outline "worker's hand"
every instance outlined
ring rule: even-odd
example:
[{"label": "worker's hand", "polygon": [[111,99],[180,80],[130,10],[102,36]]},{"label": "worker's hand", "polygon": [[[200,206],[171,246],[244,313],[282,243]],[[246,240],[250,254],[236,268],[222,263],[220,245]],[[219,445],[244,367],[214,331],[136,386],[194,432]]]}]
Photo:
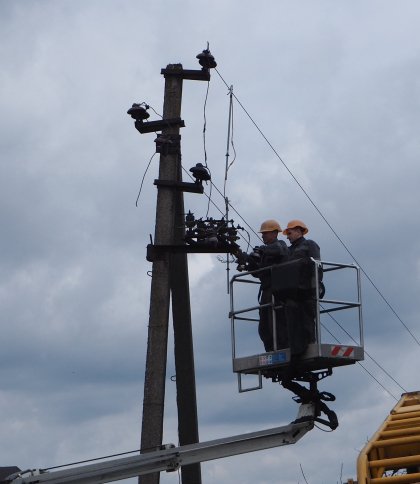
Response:
[{"label": "worker's hand", "polygon": [[245,264],[247,260],[248,256],[246,253],[240,250],[234,254],[237,260],[235,261],[238,263]]},{"label": "worker's hand", "polygon": [[242,250],[241,250],[239,246],[237,246],[237,247],[233,249],[232,254],[233,255],[236,257],[240,257],[243,253],[244,254]]}]

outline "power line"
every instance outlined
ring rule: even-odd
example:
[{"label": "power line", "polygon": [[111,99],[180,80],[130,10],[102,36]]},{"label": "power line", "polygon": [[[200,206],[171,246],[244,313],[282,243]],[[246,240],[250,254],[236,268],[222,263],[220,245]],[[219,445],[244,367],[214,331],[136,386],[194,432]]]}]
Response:
[{"label": "power line", "polygon": [[[223,212],[220,208],[211,198],[212,197],[205,192],[204,191],[204,195],[208,198],[210,205],[210,203],[219,211],[222,216],[225,216],[225,212]],[[258,235],[253,229],[246,221],[236,210],[232,205],[228,202],[229,205],[232,209],[240,218],[251,231],[259,237]],[[250,235],[248,231],[244,229],[248,236],[248,240],[246,240],[244,236],[239,232],[239,236],[240,236],[244,239],[248,246],[250,245]],[[217,186],[211,181],[210,182],[211,184],[222,197],[223,197],[223,195]],[[182,166],[182,170],[189,176],[190,180],[191,178],[194,182],[194,179],[190,173]]]},{"label": "power line", "polygon": [[[380,365],[365,349],[364,352],[369,358],[372,361],[394,382],[402,391],[406,393],[407,391],[397,380],[393,378],[391,374]],[[336,319],[329,312],[328,315],[340,328],[351,340],[357,344],[357,342]]]},{"label": "power line", "polygon": [[[390,373],[386,370],[365,350],[365,354],[393,381],[403,392],[408,392],[398,381],[394,379]],[[396,400],[398,400],[370,371],[359,362],[358,362],[361,367],[393,398]],[[357,343],[353,337],[346,330],[332,315],[328,313],[328,315],[340,328],[347,336],[351,338],[353,342]],[[259,237],[257,233],[252,229],[246,221],[229,202],[229,205],[241,219],[252,231],[258,237]],[[210,196],[204,193],[208,198],[210,203],[223,215],[224,215],[223,211],[218,207],[216,203],[211,200]],[[324,324],[322,326],[340,345],[341,343],[337,337],[332,334]],[[218,192],[222,198],[225,198],[223,194],[215,184],[211,182]],[[183,166],[182,168],[183,170],[192,180],[193,178],[187,170]],[[245,239],[240,233],[239,235],[245,240]],[[249,246],[249,240],[248,243]]]},{"label": "power line", "polygon": [[156,154],[156,152],[154,152],[149,161],[146,168],[142,178],[140,186],[136,200],[136,202],[135,204],[137,208],[138,204],[138,203],[142,189],[145,178],[145,177],[153,159]]},{"label": "power line", "polygon": [[[398,381],[394,379],[392,375],[382,366],[365,350],[365,354],[404,392],[408,392]],[[359,362],[357,362],[365,372],[369,374],[390,396],[396,400],[398,400],[374,375],[365,367]],[[339,326],[341,330],[355,342],[357,343],[355,340],[331,314],[328,314],[331,319]],[[229,202],[230,206],[235,212],[252,231],[258,238],[258,235],[249,225],[246,221]],[[210,203],[223,215],[225,214],[210,197],[210,196],[204,193],[208,198]],[[322,323],[322,327],[334,338],[337,343],[341,344],[338,338],[336,338]],[[223,197],[223,195],[217,186],[214,183],[213,185],[221,196]],[[182,167],[185,173],[192,179],[192,177],[184,167]],[[239,235],[245,240],[245,239],[240,233]],[[248,243],[249,246],[249,240]]]},{"label": "power line", "polygon": [[[207,86],[203,109],[203,142],[204,162],[205,166],[207,169],[211,178],[211,171],[209,167],[208,166],[207,160],[206,137],[207,121],[206,110],[209,91],[210,83],[208,80]],[[212,185],[210,185],[210,192],[209,199],[207,207],[206,217],[208,216],[210,204],[211,196]]]},{"label": "power line", "polygon": [[[391,391],[386,388],[372,373],[368,370],[358,361],[357,362],[365,371],[367,373],[382,387],[384,391],[385,391],[393,398],[397,401],[399,400],[393,395]],[[339,340],[325,325],[321,323],[322,326],[330,335],[337,343],[342,344]]]},{"label": "power line", "polygon": [[[303,192],[319,214],[323,219],[340,242],[365,275],[382,298],[397,317],[416,342],[420,343],[414,335],[404,323],[377,287],[369,276],[360,265],[347,246],[318,208],[315,203],[285,163],[272,145],[233,92],[232,87],[229,87],[216,68],[216,71],[223,81],[229,90],[230,98],[234,97],[273,151]],[[225,201],[225,202],[240,218],[255,235],[260,240],[258,233],[252,228],[244,218],[226,198],[226,185],[227,169],[225,175],[224,193],[210,180],[211,187],[214,187],[219,194]],[[364,352],[403,392],[407,392],[393,376],[386,370],[366,351]],[[359,362],[357,363],[393,398],[397,400],[395,396],[368,370]],[[203,134],[204,142],[205,162],[207,167],[207,155],[205,145],[206,117],[205,112],[208,91],[207,90],[204,108],[204,123]],[[212,189],[209,196],[205,193],[210,203],[224,216],[224,213],[211,198]],[[329,314],[332,320],[354,341],[354,339],[342,326],[334,317]],[[338,339],[323,325],[324,329],[339,343]],[[192,180],[191,176],[183,166],[184,171]],[[230,110],[229,115],[231,116],[232,105],[230,103]],[[231,127],[231,119],[229,119],[229,130]],[[244,237],[240,234],[243,239]]]},{"label": "power line", "polygon": [[[339,241],[350,256],[359,267],[361,271],[365,276],[374,288],[383,301],[399,321],[415,342],[420,346],[420,342],[417,338],[404,322],[393,307],[388,301],[384,295],[364,269],[339,235],[328,221],[321,211],[317,206],[308,193],[284,161],[260,128],[234,93],[232,93],[233,96],[258,131],[290,175],[302,191],[306,197]],[[215,70],[228,89],[230,88],[216,67]]]},{"label": "power line", "polygon": [[[240,218],[255,235],[259,240],[260,237],[244,218],[226,198],[226,184],[227,170],[226,168],[224,189],[224,193],[220,190],[214,182],[210,181],[212,187],[214,187],[219,194],[229,206]],[[365,354],[405,393],[407,390],[402,387],[398,381],[393,378],[391,374],[387,371],[365,350]],[[292,176],[324,219],[333,232],[344,246],[352,258],[357,262],[345,245],[341,239],[336,233],[325,218],[320,212],[301,185],[290,171],[285,165]],[[368,371],[363,365],[359,363],[362,368],[388,393],[395,399],[397,398],[375,378],[373,374]],[[207,197],[209,201],[208,206],[211,204],[223,215],[225,214],[211,198],[212,189],[210,190],[210,194],[204,193]],[[329,314],[330,318],[354,341],[354,339],[333,316]],[[206,117],[203,130],[204,142],[205,145]],[[337,338],[326,328],[324,327],[325,330],[339,342]],[[182,168],[191,179],[193,179],[189,172],[183,167]],[[233,89],[229,87],[229,91],[231,98],[233,95]],[[205,147],[204,146],[205,156],[205,161],[207,166],[207,156]],[[281,159],[270,143],[266,140],[275,152],[277,156]],[[230,103],[230,108],[229,115],[231,116],[232,105]],[[231,119],[229,119],[229,128],[231,128]],[[261,130],[257,127],[265,139],[266,139]],[[207,93],[206,98],[205,105],[207,101]],[[229,136],[228,138],[228,144],[229,142]],[[244,237],[240,234],[243,239]],[[281,160],[283,164],[285,163]]]}]

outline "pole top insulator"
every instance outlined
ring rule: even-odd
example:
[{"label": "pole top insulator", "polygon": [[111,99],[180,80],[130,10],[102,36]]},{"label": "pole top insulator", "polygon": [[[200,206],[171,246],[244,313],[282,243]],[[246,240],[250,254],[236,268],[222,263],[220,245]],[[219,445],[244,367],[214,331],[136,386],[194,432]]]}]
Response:
[{"label": "pole top insulator", "polygon": [[128,113],[133,119],[142,121],[149,118],[150,114],[146,110],[150,107],[146,104],[144,108],[142,105],[137,103],[133,103],[132,107],[127,111],[127,115]]},{"label": "pole top insulator", "polygon": [[208,48],[204,50],[199,54],[195,57],[199,60],[199,64],[203,67],[202,68],[206,70],[213,68],[215,68],[217,65],[213,55],[210,52],[209,48],[207,47]]}]

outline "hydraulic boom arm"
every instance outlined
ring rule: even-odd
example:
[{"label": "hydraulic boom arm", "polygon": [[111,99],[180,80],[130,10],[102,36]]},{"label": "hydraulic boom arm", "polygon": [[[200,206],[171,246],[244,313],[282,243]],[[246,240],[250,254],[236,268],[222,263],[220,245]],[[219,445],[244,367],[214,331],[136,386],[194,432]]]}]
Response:
[{"label": "hydraulic boom arm", "polygon": [[0,482],[0,484],[10,483],[15,484],[43,483],[54,484],[98,484],[120,480],[161,471],[174,471],[181,466],[266,449],[295,443],[313,428],[316,411],[314,404],[301,404],[297,419],[289,425],[200,443],[177,447],[172,446],[156,451],[145,453],[138,456],[109,460],[105,462],[85,465],[64,470],[53,471],[33,470],[17,473]]}]

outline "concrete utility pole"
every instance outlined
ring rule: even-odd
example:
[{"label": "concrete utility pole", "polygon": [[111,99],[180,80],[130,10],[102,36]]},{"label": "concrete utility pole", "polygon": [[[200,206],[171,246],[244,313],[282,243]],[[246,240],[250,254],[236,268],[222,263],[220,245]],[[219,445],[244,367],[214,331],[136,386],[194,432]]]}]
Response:
[{"label": "concrete utility pole", "polygon": [[[198,427],[192,333],[187,258],[186,253],[171,254],[167,251],[161,253],[153,262],[147,353],[144,393],[141,444],[142,453],[155,449],[162,445],[167,350],[169,307],[171,293],[174,330],[178,417],[179,426],[178,430],[180,446],[198,442]],[[184,210],[183,193],[170,184],[182,181],[181,155],[179,144],[179,129],[183,124],[181,119],[179,123],[168,122],[162,129],[162,139],[168,140],[169,149],[161,148],[159,179],[155,182],[158,187],[154,246],[184,245]],[[172,64],[162,71],[165,77],[165,89],[163,113],[163,121],[180,119],[183,82],[187,72],[191,74],[197,71],[184,71],[181,64]],[[182,467],[182,484],[201,484],[200,463]],[[138,479],[141,484],[158,484],[160,475],[156,473]]]},{"label": "concrete utility pole", "polygon": [[[170,296],[170,254],[166,253],[153,262],[150,304],[149,325],[145,377],[141,442],[142,453],[158,448],[162,444],[167,351],[168,327]],[[170,245],[174,243],[174,229],[176,198],[176,193],[172,188],[159,187],[157,197],[156,220],[154,244]],[[176,118],[180,116],[182,95],[182,77],[168,75],[165,79],[165,91],[163,111],[163,119],[170,118]],[[159,180],[177,180],[180,167],[180,157],[178,153],[162,153],[160,157]],[[142,484],[159,484],[159,472],[139,479]],[[179,135],[179,126],[169,126],[162,130],[162,135]],[[182,65],[168,65],[167,70],[182,70]]]},{"label": "concrete utility pole", "polygon": [[[188,271],[187,253],[172,254],[170,267],[171,271],[172,312],[173,316],[174,334],[177,399],[179,445],[186,445],[199,442],[197,406],[196,393],[194,358]],[[176,245],[184,243],[183,237],[185,233],[184,224],[184,204],[182,192],[176,192],[175,230],[174,236]],[[201,484],[201,472],[200,463],[181,467],[182,484]],[[181,181],[181,172],[179,172],[179,181]]]},{"label": "concrete utility pole", "polygon": [[[149,117],[147,104],[134,104],[127,112],[135,120],[135,127],[141,133],[161,132],[155,140],[156,150],[160,155],[159,179],[154,182],[158,187],[155,234],[154,242],[148,245],[147,260],[153,261],[143,407],[141,443],[141,453],[148,453],[160,448],[162,444],[167,356],[168,328],[170,298],[172,294],[172,309],[174,332],[179,444],[182,446],[199,442],[191,316],[187,258],[187,252],[215,252],[215,248],[207,248],[201,244],[197,247],[187,247],[183,191],[201,194],[205,191],[201,182],[211,180],[208,171],[201,163],[190,169],[195,179],[194,183],[182,181],[181,150],[179,129],[185,125],[180,117],[181,109],[183,79],[210,81],[209,70],[217,65],[207,46],[197,57],[202,70],[184,70],[181,64],[170,64],[160,72],[165,76],[163,119],[144,123]],[[182,484],[201,484],[201,465],[197,462],[181,466]],[[160,474],[156,472],[138,479],[140,484],[159,484]],[[222,245],[222,252],[231,251],[230,246]]]}]

